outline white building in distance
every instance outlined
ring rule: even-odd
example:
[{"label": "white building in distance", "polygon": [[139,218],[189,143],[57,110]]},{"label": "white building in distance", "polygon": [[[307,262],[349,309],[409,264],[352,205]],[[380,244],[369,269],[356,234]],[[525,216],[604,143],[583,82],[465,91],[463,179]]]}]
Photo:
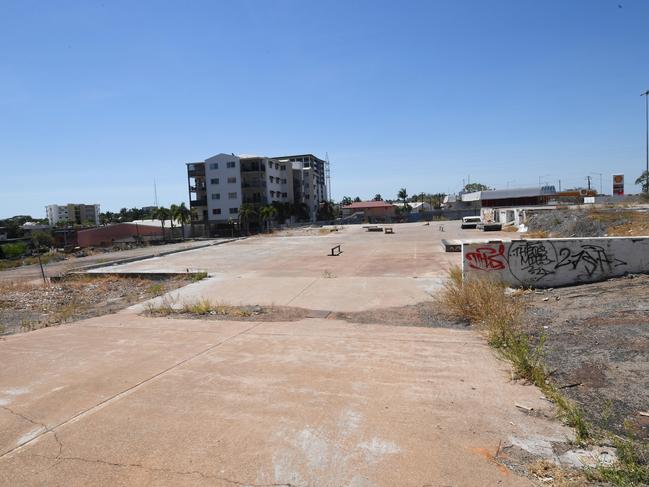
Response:
[{"label": "white building in distance", "polygon": [[86,224],[99,225],[100,204],[78,204],[70,203],[65,205],[60,205],[54,204],[46,206],[46,213],[50,226],[55,226],[63,223],[72,225],[77,224]]}]

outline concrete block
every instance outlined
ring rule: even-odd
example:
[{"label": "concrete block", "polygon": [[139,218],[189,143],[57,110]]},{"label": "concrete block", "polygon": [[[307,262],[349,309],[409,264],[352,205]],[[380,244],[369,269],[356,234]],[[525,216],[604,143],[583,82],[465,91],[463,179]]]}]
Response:
[{"label": "concrete block", "polygon": [[462,269],[465,278],[488,276],[502,281],[511,286],[544,288],[600,281],[633,273],[649,273],[649,237],[605,237],[601,238],[572,238],[502,241],[486,243],[462,243],[463,258]]}]

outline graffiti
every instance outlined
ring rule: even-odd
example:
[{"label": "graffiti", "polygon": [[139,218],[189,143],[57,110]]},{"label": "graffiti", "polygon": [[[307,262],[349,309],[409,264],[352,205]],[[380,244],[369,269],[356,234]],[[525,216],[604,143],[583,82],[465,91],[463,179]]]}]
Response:
[{"label": "graffiti", "polygon": [[539,279],[547,275],[554,273],[554,269],[550,266],[556,261],[549,256],[548,250],[543,242],[539,241],[527,241],[522,245],[512,245],[509,254],[508,261],[513,257],[518,258],[521,269],[532,276],[537,276]]},{"label": "graffiti", "polygon": [[477,248],[474,252],[470,252],[465,255],[465,258],[472,269],[483,270],[503,270],[506,266],[506,262],[504,259],[504,254],[505,246],[501,243],[497,249],[490,247],[483,247]]},{"label": "graffiti", "polygon": [[634,239],[603,238],[597,239],[517,240],[506,242],[464,244],[464,272],[491,271],[498,278],[509,284],[542,287],[549,287],[582,282],[592,282],[633,272],[648,272],[649,239]]},{"label": "graffiti", "polygon": [[609,256],[603,247],[595,245],[582,245],[579,252],[573,252],[567,247],[561,248],[558,252],[560,260],[555,267],[557,269],[567,266],[571,266],[574,271],[581,264],[584,270],[591,276],[597,271],[606,272],[612,267],[617,267],[623,265],[627,265],[627,262]]}]

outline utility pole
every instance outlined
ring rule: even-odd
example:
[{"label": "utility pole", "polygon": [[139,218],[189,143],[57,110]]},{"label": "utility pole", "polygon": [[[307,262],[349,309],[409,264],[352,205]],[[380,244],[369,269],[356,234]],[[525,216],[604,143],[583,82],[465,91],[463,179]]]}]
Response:
[{"label": "utility pole", "polygon": [[588,176],[586,177],[588,185],[588,189],[590,192],[591,188],[591,176]]},{"label": "utility pole", "polygon": [[645,187],[649,193],[649,89],[640,95],[645,97],[645,107],[646,129],[646,162]]},{"label": "utility pole", "polygon": [[599,177],[600,183],[600,188],[599,192],[600,196],[603,192],[603,188],[602,179],[603,174],[598,172],[594,172],[591,174],[596,175],[600,176]]}]

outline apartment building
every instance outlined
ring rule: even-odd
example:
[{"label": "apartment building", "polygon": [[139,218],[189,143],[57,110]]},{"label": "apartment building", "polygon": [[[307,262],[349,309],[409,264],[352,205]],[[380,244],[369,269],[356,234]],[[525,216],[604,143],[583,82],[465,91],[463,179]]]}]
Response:
[{"label": "apartment building", "polygon": [[198,221],[219,223],[238,219],[239,210],[242,204],[257,206],[269,205],[274,202],[293,203],[293,173],[291,164],[282,163],[267,157],[251,155],[235,155],[222,153],[207,159],[203,162],[191,163],[187,164],[190,205],[194,210]]},{"label": "apartment building", "polygon": [[60,205],[54,204],[46,206],[46,213],[50,226],[55,226],[60,223],[64,223],[72,225],[90,223],[99,226],[100,204],[78,204],[70,203],[65,205]]},{"label": "apartment building", "polygon": [[291,164],[293,171],[293,183],[294,201],[301,202],[307,205],[311,220],[315,222],[320,204],[328,200],[328,177],[328,162],[318,158],[312,154],[302,154],[300,155],[294,155],[275,157],[273,158],[281,163]]},{"label": "apartment building", "polygon": [[315,220],[320,202],[326,201],[325,162],[312,155],[286,156],[275,158],[253,155],[237,155],[220,153],[201,162],[187,163],[187,170],[190,205],[195,213],[195,221],[206,224],[213,223],[223,223],[229,220],[237,220],[241,204],[248,204],[258,207],[278,203],[304,202],[308,206],[311,220]]}]

